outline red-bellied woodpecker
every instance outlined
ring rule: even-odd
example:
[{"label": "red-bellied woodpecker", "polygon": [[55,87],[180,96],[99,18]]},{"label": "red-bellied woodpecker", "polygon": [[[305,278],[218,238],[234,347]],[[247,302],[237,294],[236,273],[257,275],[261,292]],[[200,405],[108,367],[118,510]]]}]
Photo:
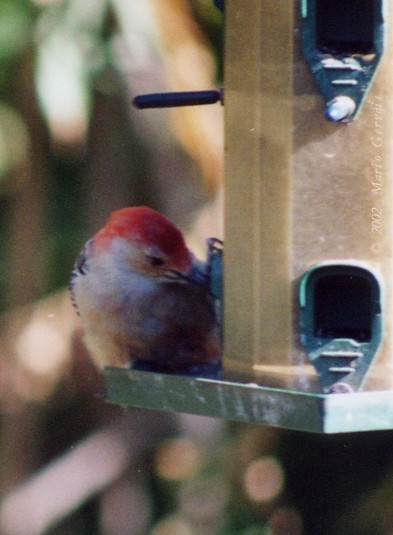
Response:
[{"label": "red-bellied woodpecker", "polygon": [[220,356],[220,330],[214,298],[209,290],[207,273],[204,267],[187,248],[182,233],[165,217],[146,206],[126,208],[113,212],[107,223],[85,246],[75,264],[70,285],[72,298],[84,325],[86,344],[96,364],[101,368],[109,365],[120,366],[129,366],[132,362],[152,364],[163,371],[183,371],[190,367],[217,361]]}]

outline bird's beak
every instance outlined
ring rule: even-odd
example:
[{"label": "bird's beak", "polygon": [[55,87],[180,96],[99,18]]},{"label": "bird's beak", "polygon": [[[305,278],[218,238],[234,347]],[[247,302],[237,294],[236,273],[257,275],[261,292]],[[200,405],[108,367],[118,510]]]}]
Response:
[{"label": "bird's beak", "polygon": [[187,273],[173,270],[170,272],[174,278],[190,282],[204,286],[208,289],[210,284],[210,279],[209,275],[205,272],[197,265],[194,262],[191,268]]},{"label": "bird's beak", "polygon": [[193,264],[191,269],[187,276],[188,279],[198,284],[208,287],[210,283],[210,278],[208,274],[200,268],[197,265]]}]

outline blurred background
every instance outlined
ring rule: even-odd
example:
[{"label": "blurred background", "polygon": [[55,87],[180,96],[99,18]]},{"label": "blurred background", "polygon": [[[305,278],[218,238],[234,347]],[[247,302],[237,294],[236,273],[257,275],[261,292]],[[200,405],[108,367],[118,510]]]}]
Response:
[{"label": "blurred background", "polygon": [[[186,234],[190,246],[203,258],[207,236],[222,237],[223,137],[223,108],[219,105],[167,110],[137,110],[131,105],[134,95],[152,92],[212,89],[223,85],[223,16],[210,0],[0,0],[0,535],[250,535],[393,534],[393,514],[379,514],[392,490],[389,461],[369,464],[364,454],[365,472],[359,473],[357,462],[350,462],[368,450],[369,443],[359,436],[356,445],[344,437],[331,440],[209,418],[110,406],[104,402],[102,376],[92,365],[83,345],[78,318],[70,303],[67,287],[73,263],[85,240],[99,228],[115,208],[145,203],[167,214]],[[374,445],[386,460],[392,444],[390,434],[379,434]],[[335,471],[337,455],[343,459],[341,472]],[[370,496],[359,490],[367,478]],[[385,482],[375,492],[375,479]]]}]

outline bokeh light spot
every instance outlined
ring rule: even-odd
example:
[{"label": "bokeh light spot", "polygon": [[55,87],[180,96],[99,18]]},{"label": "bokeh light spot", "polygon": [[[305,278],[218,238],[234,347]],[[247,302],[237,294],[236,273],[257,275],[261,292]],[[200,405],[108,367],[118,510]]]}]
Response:
[{"label": "bokeh light spot", "polygon": [[244,476],[244,485],[247,496],[252,500],[258,502],[266,502],[274,499],[279,495],[283,488],[284,482],[284,475],[283,470],[278,460],[273,457],[267,456],[255,460],[247,466]]},{"label": "bokeh light spot", "polygon": [[170,480],[184,480],[191,476],[197,471],[201,464],[201,455],[194,442],[186,438],[177,438],[163,442],[157,452],[155,458],[155,466],[157,474],[162,478]]}]

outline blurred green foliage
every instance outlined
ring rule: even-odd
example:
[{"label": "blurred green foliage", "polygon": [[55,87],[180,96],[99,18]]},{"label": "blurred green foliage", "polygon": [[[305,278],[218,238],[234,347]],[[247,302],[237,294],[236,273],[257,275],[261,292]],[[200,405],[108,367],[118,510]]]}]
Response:
[{"label": "blurred green foliage", "polygon": [[[50,86],[56,75],[48,78],[48,70],[51,66],[52,58],[47,55],[54,52],[54,43],[66,54],[67,42],[75,53],[68,64],[63,63],[66,55],[53,59],[60,73],[72,69],[73,57],[81,70],[69,73],[74,77],[75,97],[80,99],[83,107],[80,112],[88,118],[94,87],[94,76],[99,69],[104,69],[111,56],[106,52],[110,30],[109,19],[104,17],[109,8],[107,2],[100,2],[104,18],[100,18],[94,10],[78,12],[78,3],[68,0],[41,3],[30,0],[0,0],[0,244],[0,311],[11,302],[8,285],[14,267],[9,258],[11,251],[18,248],[22,264],[24,251],[16,241],[11,222],[14,216],[18,217],[15,207],[18,197],[25,200],[25,212],[27,217],[32,204],[42,203],[38,211],[42,218],[43,234],[38,236],[32,232],[31,241],[39,240],[36,245],[37,256],[43,257],[39,261],[44,270],[41,276],[45,281],[40,285],[41,293],[49,292],[67,284],[72,263],[86,236],[83,218],[84,202],[86,195],[86,144],[88,140],[80,139],[70,147],[58,147],[51,136],[47,106],[52,105],[50,99],[56,96]],[[42,87],[47,83],[46,94],[42,95]],[[61,107],[63,102],[58,97],[57,104]]]},{"label": "blurred green foliage", "polygon": [[0,85],[2,97],[6,99],[7,93],[7,84],[11,83],[12,79],[14,63],[25,51],[33,39],[34,24],[36,19],[37,10],[30,0],[1,0],[0,5]]}]

